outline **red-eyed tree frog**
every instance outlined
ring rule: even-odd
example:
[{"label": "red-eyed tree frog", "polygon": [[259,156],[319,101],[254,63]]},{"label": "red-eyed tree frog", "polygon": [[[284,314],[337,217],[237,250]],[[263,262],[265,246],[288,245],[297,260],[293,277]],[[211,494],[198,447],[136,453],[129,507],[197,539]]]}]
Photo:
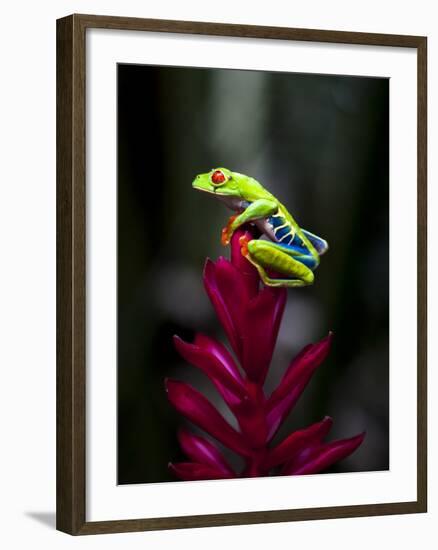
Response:
[{"label": "red-eyed tree frog", "polygon": [[[240,240],[242,254],[256,267],[264,284],[275,287],[300,287],[312,284],[314,280],[314,271],[319,264],[320,256],[328,250],[328,243],[323,239],[301,228],[296,222],[285,206],[281,203],[254,178],[222,168],[216,168],[207,173],[197,175],[192,184],[193,188],[213,195],[238,214],[230,217],[228,224],[222,231],[222,244],[228,245],[232,235],[237,228],[248,223],[255,224],[267,239]],[[277,278],[272,276],[272,271],[281,276]]]}]

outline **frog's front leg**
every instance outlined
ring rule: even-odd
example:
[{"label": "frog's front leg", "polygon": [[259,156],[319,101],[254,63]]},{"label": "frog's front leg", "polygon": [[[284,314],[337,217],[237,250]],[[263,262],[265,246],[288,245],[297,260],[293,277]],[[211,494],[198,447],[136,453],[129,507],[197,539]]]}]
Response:
[{"label": "frog's front leg", "polygon": [[259,199],[249,204],[247,208],[242,212],[239,215],[230,217],[228,224],[222,231],[222,235],[221,240],[223,245],[228,245],[235,230],[246,223],[262,218],[266,218],[277,212],[278,206],[276,202],[268,199]]},{"label": "frog's front leg", "polygon": [[[297,287],[306,286],[312,284],[314,280],[314,275],[311,269],[299,260],[300,256],[295,256],[280,245],[268,241],[260,240],[252,240],[248,242],[242,242],[242,252],[251,263],[256,267],[263,282],[266,286]],[[288,277],[283,279],[270,277],[266,271],[266,268]],[[312,265],[312,256],[306,256],[302,258]]]}]

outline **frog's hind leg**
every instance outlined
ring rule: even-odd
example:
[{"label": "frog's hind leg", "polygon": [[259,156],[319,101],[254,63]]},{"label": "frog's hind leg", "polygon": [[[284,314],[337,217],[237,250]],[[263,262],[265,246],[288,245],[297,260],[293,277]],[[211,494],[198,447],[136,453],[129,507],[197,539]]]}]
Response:
[{"label": "frog's hind leg", "polygon": [[[247,243],[247,250],[245,254],[247,258],[257,269],[264,284],[276,287],[300,287],[312,284],[314,280],[314,275],[311,269],[296,259],[284,249],[280,246],[270,242],[261,240],[252,240]],[[266,269],[272,270],[286,276],[286,278],[273,278],[268,275]]]}]

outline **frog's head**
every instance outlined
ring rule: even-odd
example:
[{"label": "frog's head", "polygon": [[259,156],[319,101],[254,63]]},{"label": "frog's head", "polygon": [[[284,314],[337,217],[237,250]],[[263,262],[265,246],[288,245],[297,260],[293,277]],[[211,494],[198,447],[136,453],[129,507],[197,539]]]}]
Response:
[{"label": "frog's head", "polygon": [[225,168],[220,167],[211,170],[210,172],[198,175],[194,180],[192,184],[193,188],[207,193],[219,199],[233,210],[240,211],[246,207],[245,204],[266,196],[267,192],[256,180],[243,174],[231,171]]},{"label": "frog's head", "polygon": [[207,173],[197,175],[192,184],[195,189],[220,196],[225,196],[240,197],[240,189],[238,180],[231,171],[225,168],[216,168]]}]

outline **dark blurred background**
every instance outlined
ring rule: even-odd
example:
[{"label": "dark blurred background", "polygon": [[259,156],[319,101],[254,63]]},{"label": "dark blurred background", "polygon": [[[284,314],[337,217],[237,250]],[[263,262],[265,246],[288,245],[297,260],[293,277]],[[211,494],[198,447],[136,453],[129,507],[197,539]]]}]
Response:
[{"label": "dark blurred background", "polygon": [[[185,422],[169,405],[162,382],[167,375],[188,381],[210,398],[230,422],[234,420],[205,376],[181,360],[172,347],[171,337],[176,333],[190,340],[197,330],[225,339],[204,291],[201,276],[205,258],[229,254],[220,244],[220,231],[230,214],[221,203],[190,188],[194,175],[221,166],[255,177],[285,204],[301,226],[327,239],[331,249],[322,259],[313,287],[288,290],[288,302],[266,388],[268,392],[276,385],[292,356],[308,343],[319,340],[333,329],[336,338],[329,358],[318,371],[277,437],[321,419],[326,413],[335,419],[330,438],[349,437],[366,429],[367,435],[361,447],[350,457],[331,469],[331,473],[388,469],[389,357],[389,175],[389,83],[387,79],[232,70],[118,65],[118,482],[122,484],[173,480],[166,463],[183,459],[176,440],[177,429]],[[239,465],[238,458],[229,455],[231,461]]]}]

